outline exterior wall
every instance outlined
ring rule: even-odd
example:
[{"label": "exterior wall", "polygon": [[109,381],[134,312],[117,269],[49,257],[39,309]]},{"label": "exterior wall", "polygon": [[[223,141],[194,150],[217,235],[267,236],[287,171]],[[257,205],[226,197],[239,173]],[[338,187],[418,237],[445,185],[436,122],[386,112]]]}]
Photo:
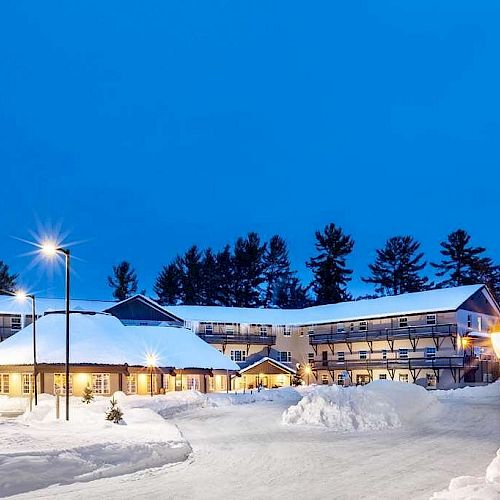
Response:
[{"label": "exterior wall", "polygon": [[19,314],[0,314],[0,342],[11,336],[25,326],[27,326],[31,321],[31,316],[30,316],[30,321],[26,323],[26,316]]},{"label": "exterior wall", "polygon": [[241,389],[250,390],[258,388],[261,381],[263,388],[272,388],[290,386],[292,382],[292,376],[288,374],[267,374],[263,373],[261,374],[244,374],[240,377],[233,380],[232,389],[236,390]]}]

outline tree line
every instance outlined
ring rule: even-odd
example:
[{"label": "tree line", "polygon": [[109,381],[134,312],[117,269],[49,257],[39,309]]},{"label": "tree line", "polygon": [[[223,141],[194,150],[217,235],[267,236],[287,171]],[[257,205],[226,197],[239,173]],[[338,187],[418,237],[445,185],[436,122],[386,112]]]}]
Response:
[{"label": "tree line", "polygon": [[[500,296],[500,267],[487,255],[484,247],[472,245],[470,235],[463,229],[454,230],[440,245],[441,259],[437,262],[426,262],[419,242],[410,236],[395,236],[388,239],[382,248],[377,249],[373,262],[369,264],[369,274],[361,279],[373,286],[373,293],[354,298],[348,289],[354,271],[348,267],[348,258],[353,253],[355,241],[340,227],[332,223],[315,232],[315,254],[305,263],[314,276],[309,284],[303,284],[291,266],[287,243],[281,236],[275,235],[268,241],[263,241],[257,233],[251,232],[245,237],[239,237],[233,245],[227,245],[216,251],[211,248],[201,249],[195,245],[162,267],[155,280],[154,293],[161,304],[211,305],[248,307],[300,308],[315,304],[319,305],[462,285],[485,283],[498,300]],[[113,296],[118,300],[123,300],[138,292],[138,274],[127,260],[115,265],[107,283],[113,290]],[[13,290],[16,286],[17,275],[10,273],[7,265],[0,260],[0,289]],[[434,280],[428,275],[433,270]]]}]

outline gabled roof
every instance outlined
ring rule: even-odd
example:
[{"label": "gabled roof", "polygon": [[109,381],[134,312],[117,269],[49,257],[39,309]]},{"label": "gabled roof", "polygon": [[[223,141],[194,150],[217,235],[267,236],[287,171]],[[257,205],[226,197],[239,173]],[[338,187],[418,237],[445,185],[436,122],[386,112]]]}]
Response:
[{"label": "gabled roof", "polygon": [[157,302],[142,294],[137,294],[133,296],[123,300],[124,301],[116,302],[112,303],[109,307],[104,310],[104,312],[109,312],[113,313],[113,310],[116,310],[122,306],[136,302],[142,303],[158,312],[179,321],[183,320],[174,314],[163,307]]},{"label": "gabled roof", "polygon": [[[31,315],[31,310],[32,306],[30,300],[20,300],[15,297],[4,295],[0,295],[0,314],[27,314]],[[101,312],[115,304],[115,301],[88,300],[82,299],[70,299],[70,306],[71,310],[90,311]],[[65,309],[65,300],[58,298],[48,298],[36,297],[36,312],[37,316],[52,311],[59,311]]]},{"label": "gabled roof", "polygon": [[270,363],[287,372],[287,373],[294,374],[296,373],[296,370],[276,360],[269,357],[264,357],[251,364],[239,370],[241,374],[256,367],[266,362]]},{"label": "gabled roof", "polygon": [[164,308],[187,321],[230,323],[247,323],[281,325],[309,325],[334,322],[344,322],[362,319],[372,319],[392,316],[439,312],[456,310],[470,297],[482,289],[491,297],[490,293],[484,285],[468,285],[459,287],[439,289],[413,293],[327,305],[292,310],[247,308],[208,306],[168,306]]},{"label": "gabled roof", "polygon": [[[205,342],[190,330],[174,327],[136,326],[125,326],[114,316],[103,313],[70,313],[70,363],[75,364],[92,364],[146,366],[146,356],[150,353],[156,354],[158,366],[177,368],[200,368],[230,370],[239,370],[239,366],[217,350]],[[42,317],[36,321],[37,349],[37,362],[49,364],[65,363],[65,313],[52,313]],[[33,357],[32,344],[32,325],[30,325],[0,343],[0,365],[13,365],[32,364]]]}]

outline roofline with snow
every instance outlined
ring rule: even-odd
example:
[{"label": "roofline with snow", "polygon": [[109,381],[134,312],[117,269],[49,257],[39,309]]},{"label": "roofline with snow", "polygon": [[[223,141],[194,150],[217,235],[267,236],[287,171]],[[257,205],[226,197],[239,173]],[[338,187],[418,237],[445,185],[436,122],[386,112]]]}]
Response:
[{"label": "roofline with snow", "polygon": [[255,362],[239,370],[240,373],[244,373],[244,372],[261,364],[267,361],[274,365],[287,371],[295,375],[296,371],[296,370],[276,360],[266,356],[266,357],[261,358]]}]

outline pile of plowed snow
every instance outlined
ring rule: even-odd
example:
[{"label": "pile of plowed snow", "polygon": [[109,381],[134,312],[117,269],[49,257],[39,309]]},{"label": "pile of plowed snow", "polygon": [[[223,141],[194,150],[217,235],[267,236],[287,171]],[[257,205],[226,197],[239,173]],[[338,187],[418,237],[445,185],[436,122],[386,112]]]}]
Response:
[{"label": "pile of plowed snow", "polygon": [[350,432],[356,431],[380,430],[398,427],[424,418],[437,410],[440,404],[432,393],[417,385],[390,381],[375,381],[365,386],[349,387],[331,386],[319,387],[302,398],[299,403],[287,409],[281,418],[284,424],[321,426],[336,431]]},{"label": "pile of plowed snow", "polygon": [[497,455],[489,465],[486,471],[486,475],[482,477],[462,476],[452,479],[447,490],[434,494],[432,500],[464,500],[468,499],[497,500],[500,498],[500,450],[498,450]]}]

